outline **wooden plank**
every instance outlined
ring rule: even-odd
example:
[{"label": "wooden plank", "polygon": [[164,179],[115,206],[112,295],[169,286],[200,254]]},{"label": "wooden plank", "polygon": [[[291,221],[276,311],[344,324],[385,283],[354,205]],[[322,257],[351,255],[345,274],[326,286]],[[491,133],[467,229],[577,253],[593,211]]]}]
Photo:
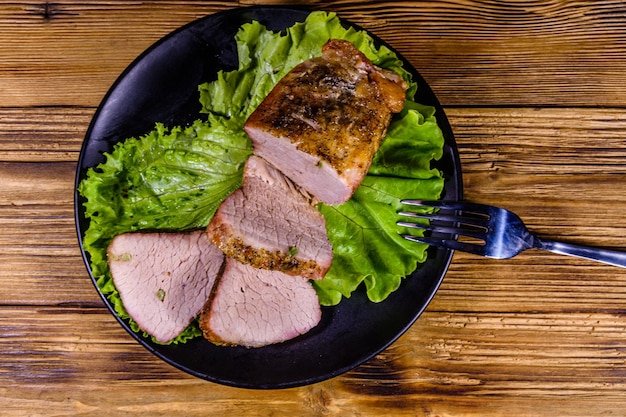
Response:
[{"label": "wooden plank", "polygon": [[626,295],[626,276],[623,270],[617,268],[557,255],[546,254],[531,250],[512,260],[500,261],[486,259],[462,253],[455,254],[452,264],[438,292],[428,308],[434,311],[467,312],[496,311],[503,312],[612,312],[620,315],[624,310]]},{"label": "wooden plank", "polygon": [[95,109],[91,108],[65,107],[34,107],[28,108],[14,107],[0,108],[0,162],[76,162],[82,143]]},{"label": "wooden plank", "polygon": [[3,105],[20,106],[39,106],[46,105],[93,106],[97,105],[116,78],[137,56],[159,39],[179,27],[204,15],[235,6],[234,2],[200,2],[196,3],[162,2],[143,3],[134,1],[108,2],[44,2],[40,4],[25,2],[4,2],[0,3],[0,65],[1,96]]},{"label": "wooden plank", "polygon": [[2,281],[0,288],[0,304],[9,305],[20,304],[57,305],[69,304],[88,305],[102,305],[99,296],[91,284],[79,251],[73,212],[73,182],[75,167],[74,162],[52,163],[48,162],[36,163],[5,163],[0,163],[0,194],[2,198],[0,206],[0,274]]},{"label": "wooden plank", "polygon": [[19,415],[27,404],[30,415],[112,414],[117,415],[161,415],[179,413],[189,416],[209,414],[335,416],[363,413],[405,416],[465,415],[476,416],[545,415],[549,411],[561,416],[597,416],[620,412],[624,408],[626,327],[622,315],[601,313],[567,314],[517,313],[512,315],[426,312],[411,329],[386,351],[353,371],[332,380],[306,387],[268,392],[243,390],[221,386],[191,377],[162,362],[136,344],[103,309],[2,307],[0,311],[0,329],[3,335],[0,357],[0,395],[4,415]]},{"label": "wooden plank", "polygon": [[[506,3],[470,1],[456,2],[379,2],[369,0],[364,2],[345,1],[315,4],[311,7],[338,12],[340,16],[371,31],[388,42],[418,68],[446,106],[623,106],[623,98],[626,94],[626,45],[623,41],[623,4],[611,0],[567,2],[545,1]],[[208,14],[240,5],[283,3],[279,1],[262,2],[255,0],[237,2],[223,1],[179,2],[175,1],[141,2],[78,2],[62,0],[54,3],[0,2],[0,103],[12,106],[68,105],[96,106],[115,79],[132,60],[160,38],[182,25]]]},{"label": "wooden plank", "polygon": [[[625,183],[626,115],[622,109],[521,109],[447,108],[447,112],[457,138],[462,160],[467,198],[508,208],[520,214],[532,229],[548,237],[561,238],[587,244],[625,248],[626,232],[623,216],[626,206],[622,193]],[[89,279],[80,254],[74,228],[73,193],[75,163],[92,109],[60,108],[0,109],[0,131],[16,132],[16,142],[12,144],[10,132],[0,142],[0,156],[14,150],[10,162],[0,162],[0,193],[3,197],[0,207],[0,274],[4,278],[0,290],[0,304],[71,305],[102,305]],[[624,270],[532,250],[511,261],[493,261],[457,253],[448,274],[431,307],[440,311],[621,311],[626,303],[626,276]],[[49,127],[36,123],[47,114],[54,123]],[[57,140],[55,129],[64,131]],[[603,147],[594,146],[601,140]]]}]

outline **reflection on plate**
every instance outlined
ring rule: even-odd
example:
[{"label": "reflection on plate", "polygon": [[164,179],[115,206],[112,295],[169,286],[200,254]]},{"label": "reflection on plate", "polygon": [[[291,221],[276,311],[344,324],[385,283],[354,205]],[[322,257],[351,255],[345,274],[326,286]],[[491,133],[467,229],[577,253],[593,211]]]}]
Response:
[{"label": "reflection on plate", "polygon": [[[452,256],[451,251],[431,248],[428,259],[420,268],[404,281],[402,287],[381,303],[371,303],[363,292],[357,292],[337,306],[323,308],[323,320],[314,330],[289,342],[256,349],[240,347],[218,347],[201,338],[179,345],[159,345],[130,330],[128,324],[118,317],[119,322],[141,344],[161,359],[188,373],[210,381],[233,386],[264,389],[293,387],[321,381],[343,373],[363,363],[384,349],[408,329],[429,303],[445,274]],[[234,35],[242,24],[256,20],[274,31],[281,30],[305,19],[309,12],[304,10],[278,7],[249,7],[218,13],[192,22],[162,39],[144,53],[123,73],[112,87],[96,112],[85,139],[77,168],[76,187],[89,169],[104,161],[103,152],[111,151],[114,144],[130,136],[139,136],[151,130],[157,121],[169,125],[189,123],[196,119],[200,108],[197,90],[198,84],[215,79],[218,70],[232,70],[238,67]],[[443,159],[436,164],[446,178],[444,199],[460,199],[462,194],[460,166],[453,136],[442,108],[423,78],[407,62],[406,66],[419,86],[416,101],[436,107],[438,120],[446,141]],[[75,205],[77,232],[81,242],[88,225],[79,195],[75,193]],[[107,299],[102,299],[117,318]],[[82,253],[89,268],[88,255]]]}]

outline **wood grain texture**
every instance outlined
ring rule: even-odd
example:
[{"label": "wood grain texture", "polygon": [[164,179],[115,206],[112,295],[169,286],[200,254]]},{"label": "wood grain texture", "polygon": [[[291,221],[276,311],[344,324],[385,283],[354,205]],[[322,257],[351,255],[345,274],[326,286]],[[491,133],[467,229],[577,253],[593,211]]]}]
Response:
[{"label": "wood grain texture", "polygon": [[[189,376],[157,360],[131,340],[108,314],[99,310],[74,308],[1,308],[0,329],[4,332],[0,396],[3,403],[3,415],[24,415],[25,405],[36,412],[29,415],[170,415],[178,412],[190,417],[210,414],[229,415],[299,415],[308,416],[381,415],[416,416],[469,415],[473,416],[548,415],[553,412],[560,416],[601,415],[620,411],[625,384],[623,374],[626,325],[622,316],[603,313],[583,314],[486,314],[427,312],[410,331],[386,351],[360,367],[338,378],[306,387],[268,392],[236,389],[208,383]],[[67,322],[74,322],[74,332],[67,333]]]},{"label": "wood grain texture", "polygon": [[[213,12],[242,5],[280,4],[284,1],[88,1],[27,2],[0,0],[0,333],[0,414],[9,416],[92,415],[381,416],[591,416],[622,415],[626,405],[626,270],[532,250],[508,261],[492,261],[457,252],[436,297],[413,327],[388,349],[348,374],[312,386],[267,392],[230,388],[196,379],[160,361],[132,340],[106,309],[88,277],[77,243],[73,210],[74,174],[83,138],[99,101],[126,66],[150,45],[179,26]],[[444,105],[459,145],[466,198],[513,209],[541,236],[626,250],[626,106],[626,41],[626,6],[620,1],[416,1],[341,1],[291,2],[334,12],[374,32],[403,54],[423,74]]]},{"label": "wood grain texture", "polygon": [[[481,1],[424,2],[418,1],[379,2],[368,0],[361,2],[344,1],[296,2],[290,4],[337,12],[342,17],[371,31],[389,43],[409,60],[425,77],[435,90],[444,105],[501,106],[623,106],[626,93],[626,44],[623,37],[626,5],[614,0],[572,2],[556,0],[515,1],[511,2]],[[0,97],[5,104],[20,106],[45,105],[96,105],[120,72],[138,55],[163,36],[182,25],[207,14],[239,5],[286,4],[282,0],[270,1],[217,2],[209,1],[186,2],[168,1],[75,2],[62,0],[48,3],[0,2]]]}]

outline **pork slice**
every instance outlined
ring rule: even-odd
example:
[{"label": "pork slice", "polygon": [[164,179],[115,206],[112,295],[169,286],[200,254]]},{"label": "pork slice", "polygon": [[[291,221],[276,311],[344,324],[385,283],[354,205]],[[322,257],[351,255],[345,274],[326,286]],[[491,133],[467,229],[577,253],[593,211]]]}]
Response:
[{"label": "pork slice", "polygon": [[398,74],[376,67],[348,41],[330,40],[323,48],[321,57],[312,58],[300,64],[282,78],[245,123],[244,129],[253,143],[254,153],[264,158],[308,192],[326,204],[335,205],[347,201],[358,187],[369,169],[373,156],[379,148],[385,135],[393,113],[402,110],[407,86]]},{"label": "pork slice", "polygon": [[251,156],[246,163],[242,187],[233,193],[221,204],[207,228],[207,233],[211,241],[227,255],[240,261],[261,269],[277,269],[291,275],[297,275],[312,279],[321,279],[326,273],[332,262],[332,248],[327,236],[325,220],[317,208],[310,204],[309,197],[301,193],[295,185],[279,171],[257,156]]},{"label": "pork slice", "polygon": [[182,332],[200,312],[209,297],[215,280],[221,269],[224,258],[223,253],[210,242],[203,231],[184,233],[127,233],[116,236],[110,244],[107,251],[109,268],[116,288],[127,312],[142,330],[153,336],[159,342],[168,343]]},{"label": "pork slice", "polygon": [[249,347],[259,347],[287,341],[307,332],[316,326],[321,318],[321,310],[317,294],[310,281],[289,275],[282,272],[259,269],[227,257],[222,275],[200,317],[200,326],[206,339],[218,345],[239,345]]}]

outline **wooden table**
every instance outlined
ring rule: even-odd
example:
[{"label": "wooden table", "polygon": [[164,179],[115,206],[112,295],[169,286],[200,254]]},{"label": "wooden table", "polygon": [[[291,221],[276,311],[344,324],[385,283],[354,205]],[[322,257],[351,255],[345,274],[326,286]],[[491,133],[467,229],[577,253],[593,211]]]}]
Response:
[{"label": "wooden table", "polygon": [[[209,13],[264,1],[168,1],[44,2],[0,0],[0,383],[0,414],[14,416],[88,415],[247,416],[582,416],[623,415],[626,411],[626,270],[532,250],[510,261],[492,261],[457,252],[437,296],[414,326],[387,350],[348,374],[311,386],[275,391],[253,391],[222,386],[191,377],[154,357],[127,334],[105,308],[88,277],[76,240],[73,212],[73,180],[82,140],[95,109],[114,80],[137,55],[171,30]],[[616,1],[389,1],[312,1],[311,7],[338,13],[388,41],[421,72],[440,99],[452,124],[461,156],[466,198],[516,210],[537,233],[580,243],[626,249],[626,6]]]}]

